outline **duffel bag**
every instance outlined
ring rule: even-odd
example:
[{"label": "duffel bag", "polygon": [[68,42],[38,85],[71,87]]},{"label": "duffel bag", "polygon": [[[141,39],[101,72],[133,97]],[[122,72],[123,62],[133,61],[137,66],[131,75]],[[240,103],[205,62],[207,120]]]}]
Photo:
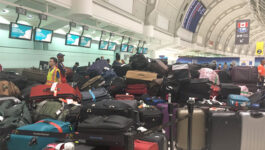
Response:
[{"label": "duffel bag", "polygon": [[125,65],[117,66],[113,66],[114,71],[116,72],[117,76],[122,77],[124,77],[126,74],[128,70],[132,70],[131,65],[129,64]]},{"label": "duffel bag", "polygon": [[114,134],[121,134],[127,132],[133,125],[133,120],[122,116],[112,115],[110,116],[92,116],[86,119],[80,123],[78,125],[78,131],[84,133],[93,133]]},{"label": "duffel bag", "polygon": [[[8,150],[17,150],[18,148],[21,150],[40,150],[46,147],[46,145],[50,143],[54,143],[58,140],[57,138],[45,137],[29,136],[23,135],[19,135],[11,134],[10,138],[8,141]],[[45,119],[36,123],[29,125],[24,126],[17,129],[19,131],[20,130],[33,131],[54,132],[57,133],[68,133],[72,132],[72,128],[70,124],[71,123],[58,121],[56,120],[49,119]]]},{"label": "duffel bag", "polygon": [[124,78],[120,77],[117,77],[113,79],[110,84],[110,88],[109,90],[111,95],[113,96],[117,94],[123,94],[125,92],[126,84]]},{"label": "duffel bag", "polygon": [[17,97],[21,94],[19,89],[13,82],[9,81],[0,81],[0,95],[13,96]]}]

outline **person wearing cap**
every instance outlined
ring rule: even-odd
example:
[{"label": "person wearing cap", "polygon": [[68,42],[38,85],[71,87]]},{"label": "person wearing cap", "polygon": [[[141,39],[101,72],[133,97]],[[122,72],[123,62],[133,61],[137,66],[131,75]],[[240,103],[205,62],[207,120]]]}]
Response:
[{"label": "person wearing cap", "polygon": [[61,83],[61,80],[60,75],[61,77],[60,72],[60,70],[56,67],[57,63],[57,59],[55,57],[51,57],[49,63],[50,68],[47,75],[47,79],[46,83],[47,85],[51,85],[56,82]]},{"label": "person wearing cap", "polygon": [[57,66],[60,71],[61,78],[61,82],[63,83],[67,83],[66,76],[66,68],[65,68],[63,63],[64,61],[64,57],[65,55],[61,53],[59,53],[57,54],[58,62]]}]

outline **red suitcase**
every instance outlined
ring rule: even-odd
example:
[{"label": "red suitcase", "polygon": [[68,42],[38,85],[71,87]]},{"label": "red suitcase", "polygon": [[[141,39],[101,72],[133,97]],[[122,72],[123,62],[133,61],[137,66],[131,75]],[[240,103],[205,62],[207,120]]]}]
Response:
[{"label": "red suitcase", "polygon": [[115,96],[115,100],[135,100],[135,99],[134,95],[129,95],[125,94],[127,95],[122,94],[118,94]]},{"label": "red suitcase", "polygon": [[129,84],[128,86],[127,84],[126,92],[130,94],[136,95],[140,95],[147,94],[147,86],[144,84]]},{"label": "red suitcase", "polygon": [[33,100],[42,100],[56,98],[65,98],[73,99],[77,101],[80,101],[82,98],[81,94],[78,88],[74,88],[70,86],[70,85],[66,83],[61,83],[63,84],[57,84],[57,94],[53,92],[51,92],[51,85],[38,85],[34,87],[32,87],[30,95],[30,99]]}]

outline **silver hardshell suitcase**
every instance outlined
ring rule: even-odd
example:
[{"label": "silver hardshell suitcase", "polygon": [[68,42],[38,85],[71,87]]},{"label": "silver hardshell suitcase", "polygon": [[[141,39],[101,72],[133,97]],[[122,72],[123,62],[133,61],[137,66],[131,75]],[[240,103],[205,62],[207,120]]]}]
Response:
[{"label": "silver hardshell suitcase", "polygon": [[240,114],[242,118],[242,127],[241,146],[241,150],[265,150],[265,112],[255,111],[250,111],[246,112],[241,112]]}]

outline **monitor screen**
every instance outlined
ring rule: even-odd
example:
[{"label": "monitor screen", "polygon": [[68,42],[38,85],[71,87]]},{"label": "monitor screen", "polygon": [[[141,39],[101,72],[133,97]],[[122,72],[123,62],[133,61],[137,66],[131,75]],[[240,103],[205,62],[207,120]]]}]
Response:
[{"label": "monitor screen", "polygon": [[114,42],[109,42],[108,50],[113,51],[117,50],[116,49],[116,45],[118,45]]},{"label": "monitor screen", "polygon": [[66,37],[66,45],[77,46],[79,45],[80,36],[78,35],[71,34],[67,34]]},{"label": "monitor screen", "polygon": [[128,51],[127,52],[133,53],[134,49],[134,46],[130,45],[128,47]]},{"label": "monitor screen", "polygon": [[53,31],[51,30],[44,29],[40,28],[35,28],[34,40],[37,41],[44,42],[48,42],[49,44],[52,40],[53,35]]},{"label": "monitor screen", "polygon": [[147,54],[148,50],[148,48],[144,48],[143,50],[143,54]]},{"label": "monitor screen", "polygon": [[145,48],[139,47],[138,46],[137,52],[138,54],[142,54],[144,49]]},{"label": "monitor screen", "polygon": [[204,14],[206,10],[206,8],[202,3],[197,0],[194,0],[190,6],[188,11],[187,12],[183,23],[183,27],[188,30],[194,33],[195,33],[197,26],[201,18]]},{"label": "monitor screen", "polygon": [[11,23],[10,25],[10,29],[9,36],[11,38],[18,39],[31,40],[32,38],[32,33],[33,27],[31,26],[20,24],[15,23]]},{"label": "monitor screen", "polygon": [[108,41],[100,41],[99,48],[101,50],[108,50]]},{"label": "monitor screen", "polygon": [[93,38],[82,36],[80,38],[80,42],[79,46],[90,48],[91,47],[92,39]]},{"label": "monitor screen", "polygon": [[121,52],[127,52],[128,48],[128,45],[124,44],[122,44],[121,47]]}]

